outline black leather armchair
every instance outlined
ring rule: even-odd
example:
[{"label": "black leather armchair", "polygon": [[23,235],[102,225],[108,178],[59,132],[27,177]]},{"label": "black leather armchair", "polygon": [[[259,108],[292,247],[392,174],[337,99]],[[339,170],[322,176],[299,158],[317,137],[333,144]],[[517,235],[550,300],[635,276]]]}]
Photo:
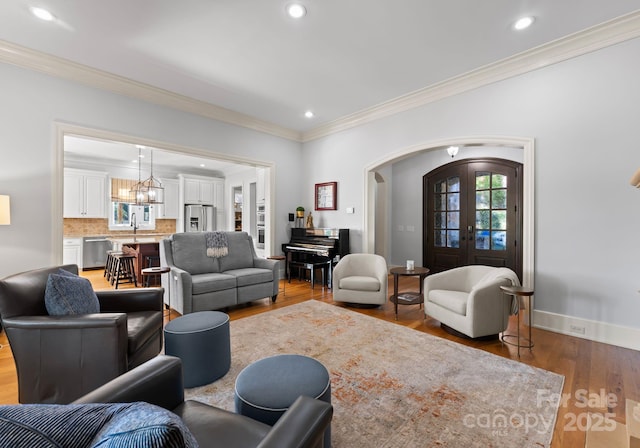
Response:
[{"label": "black leather armchair", "polygon": [[333,411],[331,404],[308,397],[299,397],[273,427],[264,424],[247,417],[191,400],[184,401],[184,392],[181,360],[175,357],[160,355],[104,385],[75,401],[75,403],[109,403],[142,401],[158,405],[175,413],[182,419],[201,447],[216,448],[322,448],[325,430],[331,422]]},{"label": "black leather armchair", "polygon": [[102,291],[96,291],[100,306],[100,314],[61,316],[49,316],[45,307],[44,296],[48,275],[62,268],[77,275],[79,269],[75,264],[34,270],[13,275],[0,280],[0,314],[13,354],[18,375],[19,399],[20,403],[68,403],[157,355],[162,350],[163,306],[163,288],[151,288]]}]

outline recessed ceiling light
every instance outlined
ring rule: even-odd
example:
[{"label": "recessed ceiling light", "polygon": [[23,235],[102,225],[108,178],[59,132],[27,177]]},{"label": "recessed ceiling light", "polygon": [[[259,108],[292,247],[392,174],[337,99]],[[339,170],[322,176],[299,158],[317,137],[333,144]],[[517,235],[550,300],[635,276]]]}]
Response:
[{"label": "recessed ceiling light", "polygon": [[303,5],[296,3],[291,3],[293,4],[289,4],[286,8],[287,13],[293,18],[297,19],[302,17],[306,15],[306,9]]},{"label": "recessed ceiling light", "polygon": [[30,10],[33,15],[42,20],[47,21],[52,21],[56,18],[55,17],[52,13],[47,10],[43,8],[37,7],[30,7]]},{"label": "recessed ceiling light", "polygon": [[205,166],[204,162],[203,164],[202,162],[199,166],[204,168]]},{"label": "recessed ceiling light", "polygon": [[534,22],[534,18],[529,16],[525,17],[523,17],[517,20],[514,24],[514,29],[519,30],[523,30],[527,28]]},{"label": "recessed ceiling light", "polygon": [[309,110],[305,112],[304,115],[307,118],[312,118],[314,117],[314,113],[311,111]]}]

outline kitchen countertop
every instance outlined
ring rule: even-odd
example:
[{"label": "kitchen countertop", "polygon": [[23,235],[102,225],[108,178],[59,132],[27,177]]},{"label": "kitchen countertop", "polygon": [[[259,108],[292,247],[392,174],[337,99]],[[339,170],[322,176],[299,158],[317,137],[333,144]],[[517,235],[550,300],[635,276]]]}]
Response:
[{"label": "kitchen countertop", "polygon": [[167,235],[145,235],[127,236],[121,235],[123,236],[109,236],[108,238],[111,242],[123,245],[141,244],[158,243],[163,239],[167,238]]}]

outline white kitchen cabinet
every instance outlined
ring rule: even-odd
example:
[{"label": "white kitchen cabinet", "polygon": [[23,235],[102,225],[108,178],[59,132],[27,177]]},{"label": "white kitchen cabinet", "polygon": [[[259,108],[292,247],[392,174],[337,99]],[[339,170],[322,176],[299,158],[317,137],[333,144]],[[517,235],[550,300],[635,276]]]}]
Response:
[{"label": "white kitchen cabinet", "polygon": [[213,205],[219,210],[225,210],[224,195],[224,187],[225,183],[224,180],[215,180],[214,183],[214,196]]},{"label": "white kitchen cabinet", "polygon": [[82,269],[82,238],[63,238],[63,264],[74,264],[78,265],[79,269]]},{"label": "white kitchen cabinet", "polygon": [[215,187],[213,180],[208,180],[189,178],[184,178],[184,203],[187,204],[214,205]]},{"label": "white kitchen cabinet", "polygon": [[172,179],[162,179],[161,181],[164,188],[164,203],[156,206],[156,218],[161,219],[179,219],[179,184],[178,180]]},{"label": "white kitchen cabinet", "polygon": [[64,169],[64,201],[63,214],[64,218],[107,218],[106,193],[107,173],[72,169]]}]

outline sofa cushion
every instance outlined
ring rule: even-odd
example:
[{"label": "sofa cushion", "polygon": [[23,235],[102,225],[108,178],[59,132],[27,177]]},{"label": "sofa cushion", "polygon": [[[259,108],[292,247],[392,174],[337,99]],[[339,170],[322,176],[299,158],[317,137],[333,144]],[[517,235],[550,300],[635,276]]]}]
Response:
[{"label": "sofa cushion", "polygon": [[339,289],[353,290],[358,291],[379,291],[381,286],[379,281],[377,278],[365,276],[351,276],[347,277],[340,278],[338,285]]},{"label": "sofa cushion", "polygon": [[235,269],[226,271],[223,273],[236,277],[237,285],[239,287],[263,283],[273,282],[273,272],[272,270],[257,268],[244,268],[242,269]]},{"label": "sofa cushion", "polygon": [[438,305],[457,314],[464,316],[466,315],[467,304],[469,293],[457,291],[445,290],[430,290],[428,297],[428,301]]},{"label": "sofa cushion", "polygon": [[227,255],[218,259],[220,264],[220,272],[225,272],[230,270],[251,267],[253,267],[253,249],[250,244],[250,240],[246,232],[229,232],[228,235],[229,250]]},{"label": "sofa cushion", "polygon": [[100,308],[98,300],[89,280],[78,276],[60,268],[57,273],[53,273],[48,275],[45,292],[45,305],[49,315],[57,316],[100,313]]},{"label": "sofa cushion", "polygon": [[55,446],[118,447],[144,446],[149,447],[197,447],[195,440],[187,428],[177,416],[162,408],[144,402],[108,404],[104,403],[60,405],[44,404],[32,404],[0,406],[0,430],[2,446],[10,446],[16,448],[50,448]]},{"label": "sofa cushion", "polygon": [[192,276],[192,295],[200,294],[236,288],[237,282],[235,277],[226,273],[206,273]]},{"label": "sofa cushion", "polygon": [[171,247],[173,259],[175,266],[188,272],[193,275],[205,273],[220,272],[218,259],[212,257],[208,257],[206,253],[207,251],[206,242],[204,233],[179,233],[171,235]]}]

